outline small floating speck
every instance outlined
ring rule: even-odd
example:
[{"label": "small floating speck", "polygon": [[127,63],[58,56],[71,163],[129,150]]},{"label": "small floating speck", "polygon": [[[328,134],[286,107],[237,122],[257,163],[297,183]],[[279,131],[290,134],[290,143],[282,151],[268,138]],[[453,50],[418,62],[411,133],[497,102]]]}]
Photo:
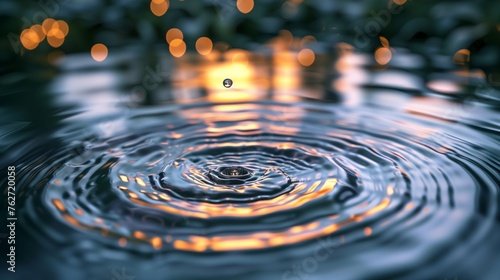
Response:
[{"label": "small floating speck", "polygon": [[231,79],[227,78],[225,79],[224,79],[223,83],[224,87],[229,88],[233,85],[233,81]]}]

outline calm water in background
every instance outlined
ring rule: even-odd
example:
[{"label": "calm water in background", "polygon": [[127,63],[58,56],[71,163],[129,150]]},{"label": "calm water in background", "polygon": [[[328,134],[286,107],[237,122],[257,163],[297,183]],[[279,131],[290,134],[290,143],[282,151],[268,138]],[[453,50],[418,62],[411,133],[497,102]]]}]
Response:
[{"label": "calm water in background", "polygon": [[[235,51],[202,59],[188,56],[176,61],[161,53],[153,55],[133,55],[133,50],[112,55],[99,65],[86,54],[64,57],[38,73],[18,72],[2,77],[6,90],[2,95],[2,167],[15,164],[17,172],[17,274],[10,274],[8,280],[42,276],[48,279],[380,279],[395,277],[410,279],[497,279],[499,258],[499,139],[498,93],[484,72],[455,66],[452,61],[435,65],[406,50],[396,50],[389,66],[379,66],[370,56],[343,46],[335,57],[317,55],[315,65],[306,68],[297,63],[294,53],[286,51],[255,53]],[[226,90],[221,82],[230,76],[235,84]]]}]

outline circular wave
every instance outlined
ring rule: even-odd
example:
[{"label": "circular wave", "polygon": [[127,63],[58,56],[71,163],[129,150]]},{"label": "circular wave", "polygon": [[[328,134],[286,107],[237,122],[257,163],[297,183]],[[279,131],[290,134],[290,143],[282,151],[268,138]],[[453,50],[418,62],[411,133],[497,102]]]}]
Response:
[{"label": "circular wave", "polygon": [[[498,219],[498,142],[486,134],[461,126],[449,131],[443,122],[428,120],[405,113],[383,114],[375,109],[355,110],[340,106],[303,105],[299,106],[275,103],[254,103],[194,106],[135,111],[113,131],[102,131],[99,135],[32,158],[23,167],[23,202],[29,210],[23,212],[36,235],[65,244],[73,244],[75,239],[84,239],[101,249],[157,255],[188,252],[201,256],[218,253],[241,252],[230,261],[241,267],[259,266],[262,271],[278,270],[291,277],[296,274],[286,268],[312,254],[319,245],[328,252],[334,248],[341,259],[331,257],[330,265],[317,269],[325,273],[336,271],[345,278],[359,279],[375,275],[384,276],[412,272],[422,265],[432,268],[452,265],[459,255],[454,244],[460,242],[462,248],[473,248],[495,223],[476,223],[478,216],[488,219]],[[360,252],[374,263],[362,270],[346,270],[360,261]],[[84,245],[77,250],[79,254],[91,254]],[[218,265],[209,261],[199,265],[210,268]],[[272,253],[275,265],[266,267]],[[63,234],[68,228],[79,234],[71,235]],[[93,259],[109,258],[104,254]],[[202,272],[187,271],[199,276]],[[395,267],[394,262],[405,262]],[[381,246],[385,253],[380,257]],[[295,248],[292,254],[287,248]]]}]

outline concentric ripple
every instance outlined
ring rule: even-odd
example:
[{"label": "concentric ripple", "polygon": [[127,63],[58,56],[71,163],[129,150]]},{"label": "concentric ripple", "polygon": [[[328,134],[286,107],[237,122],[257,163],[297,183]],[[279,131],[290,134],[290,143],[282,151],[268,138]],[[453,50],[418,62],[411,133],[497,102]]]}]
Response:
[{"label": "concentric ripple", "polygon": [[[203,277],[203,272],[186,269],[190,263],[209,253],[214,259],[196,265],[213,269],[224,259],[224,252],[239,252],[230,261],[240,268],[237,272],[225,270],[228,274],[254,270],[257,264],[261,271],[280,271],[310,255],[321,238],[336,238],[340,257],[333,257],[320,269],[323,273],[336,271],[341,278],[363,279],[369,276],[399,275],[412,272],[424,263],[429,270],[452,266],[461,254],[454,244],[461,242],[460,250],[472,249],[494,225],[499,216],[498,203],[498,141],[486,127],[481,132],[459,125],[450,130],[444,121],[427,119],[404,112],[388,114],[377,110],[305,104],[253,103],[232,105],[210,104],[170,108],[138,109],[111,131],[104,131],[33,159],[22,168],[23,200],[28,209],[23,213],[33,226],[35,235],[70,246],[77,239],[84,239],[87,243],[76,243],[76,256],[91,254],[88,242],[99,249],[126,254],[137,253],[168,256],[173,253],[193,252],[197,255],[183,261],[185,274]],[[371,259],[371,265],[358,270],[346,269],[360,264],[360,252]],[[112,258],[112,254],[93,255],[94,259]],[[80,234],[63,235],[69,228]],[[477,223],[478,218],[492,222]],[[168,257],[158,263],[171,261]],[[394,262],[405,262],[395,267]],[[295,248],[292,254],[286,248]],[[42,160],[51,164],[40,165]],[[267,265],[272,257],[273,266]]]}]

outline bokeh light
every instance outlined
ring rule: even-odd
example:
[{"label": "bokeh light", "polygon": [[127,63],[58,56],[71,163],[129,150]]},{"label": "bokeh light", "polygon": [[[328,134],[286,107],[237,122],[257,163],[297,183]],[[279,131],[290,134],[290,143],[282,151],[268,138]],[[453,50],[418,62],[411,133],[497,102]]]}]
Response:
[{"label": "bokeh light", "polygon": [[63,44],[65,39],[64,35],[62,31],[58,29],[51,29],[47,34],[47,41],[51,47],[57,48],[59,47]]},{"label": "bokeh light", "polygon": [[38,45],[40,41],[38,36],[36,32],[31,29],[27,29],[23,30],[20,36],[20,39],[23,46],[24,47],[29,50],[31,50],[35,49]]},{"label": "bokeh light", "polygon": [[43,27],[39,24],[36,24],[32,26],[31,25],[30,29],[35,32],[38,36],[38,41],[41,42],[45,39],[46,35],[43,31]]},{"label": "bokeh light", "polygon": [[300,64],[307,67],[313,64],[315,60],[315,56],[314,52],[310,49],[309,49],[305,48],[307,49],[302,49],[298,54],[298,60]]},{"label": "bokeh light", "polygon": [[208,55],[212,51],[213,45],[213,44],[210,38],[206,37],[201,37],[197,39],[195,46],[198,53],[202,55]]},{"label": "bokeh light", "polygon": [[244,14],[251,12],[254,7],[254,1],[252,0],[237,0],[236,5],[239,11]]},{"label": "bokeh light", "polygon": [[169,46],[169,50],[172,55],[177,58],[182,57],[186,51],[186,46],[185,42],[181,39],[175,39],[171,41]]},{"label": "bokeh light", "polygon": [[46,34],[51,30],[53,25],[56,21],[52,18],[48,18],[44,20],[42,24],[43,32]]},{"label": "bokeh light", "polygon": [[166,34],[166,40],[169,45],[173,40],[178,39],[183,40],[183,34],[181,30],[177,28],[172,28],[168,30]]},{"label": "bokeh light", "polygon": [[69,25],[63,20],[56,20],[52,18],[47,18],[40,24],[35,24],[28,28],[24,30],[20,35],[20,39],[22,44],[25,49],[31,50],[35,49],[40,43],[46,39],[49,45],[55,48],[60,47],[64,42],[66,37],[69,32]]},{"label": "bokeh light", "polygon": [[108,54],[108,49],[104,44],[100,43],[99,43],[93,46],[91,50],[91,55],[94,60],[98,62],[104,61],[106,58]]},{"label": "bokeh light", "polygon": [[390,49],[385,47],[381,47],[383,48],[378,48],[375,53],[375,59],[378,64],[382,65],[386,65],[390,61],[392,57],[392,53]]},{"label": "bokeh light", "polygon": [[65,21],[61,20],[57,20],[52,26],[52,29],[56,29],[60,30],[63,35],[63,37],[67,36],[67,35],[69,32],[69,27],[67,23]]},{"label": "bokeh light", "polygon": [[170,5],[169,0],[152,0],[150,4],[150,9],[152,13],[156,16],[163,16],[167,11]]}]

